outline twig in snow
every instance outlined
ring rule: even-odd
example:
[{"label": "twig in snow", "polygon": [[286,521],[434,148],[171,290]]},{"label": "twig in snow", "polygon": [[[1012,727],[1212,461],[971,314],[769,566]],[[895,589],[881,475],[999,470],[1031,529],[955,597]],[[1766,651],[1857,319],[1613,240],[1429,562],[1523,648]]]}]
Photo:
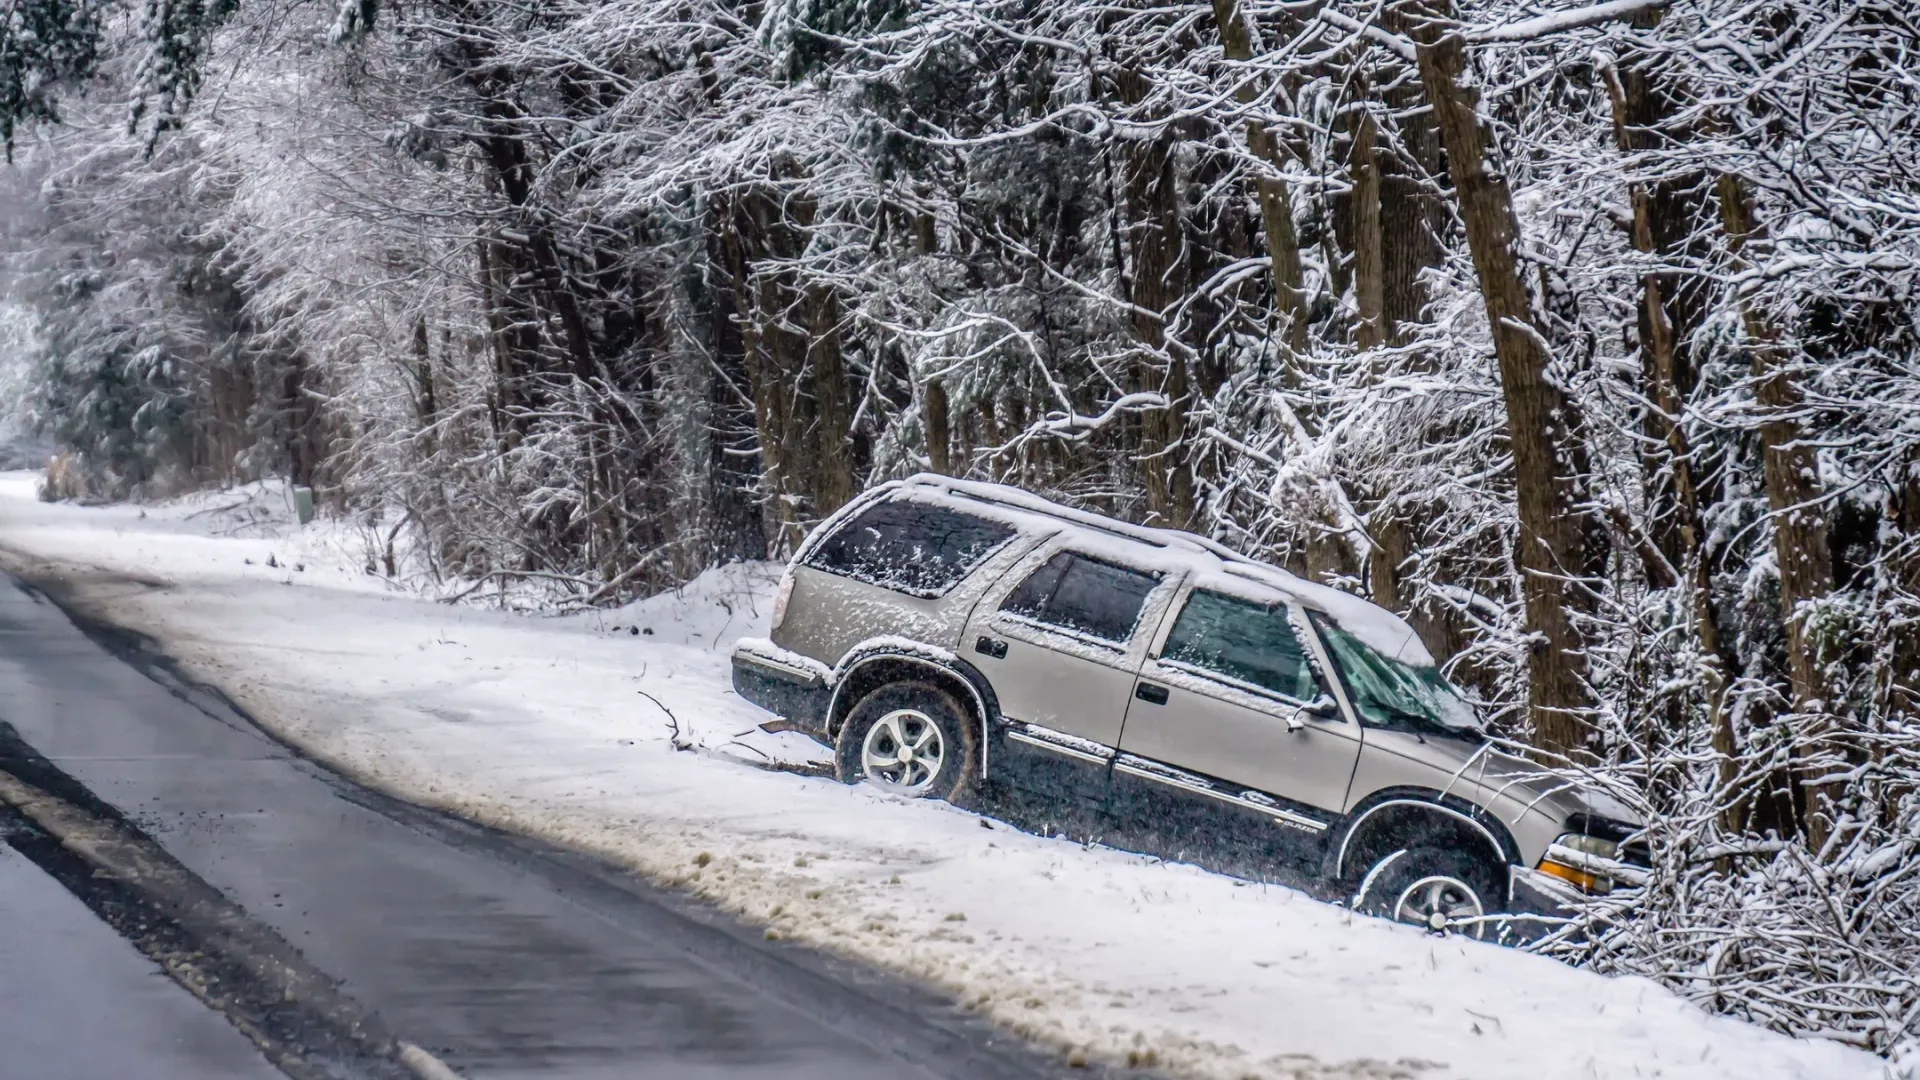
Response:
[{"label": "twig in snow", "polygon": [[666,714],[670,722],[669,726],[672,733],[672,744],[676,750],[686,750],[692,748],[693,743],[690,737],[682,733],[680,725],[676,715],[656,697],[643,690],[636,690],[637,693],[651,701]]}]

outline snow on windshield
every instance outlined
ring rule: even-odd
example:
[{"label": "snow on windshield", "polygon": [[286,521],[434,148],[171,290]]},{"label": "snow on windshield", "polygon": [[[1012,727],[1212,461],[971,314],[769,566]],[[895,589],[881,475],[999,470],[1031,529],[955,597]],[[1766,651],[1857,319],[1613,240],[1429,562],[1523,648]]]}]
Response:
[{"label": "snow on windshield", "polygon": [[1386,728],[1431,726],[1450,731],[1482,735],[1485,729],[1476,711],[1444,678],[1433,664],[1413,665],[1390,657],[1371,647],[1369,643],[1331,619],[1321,619],[1319,628],[1328,648],[1340,668],[1354,707],[1370,723]]}]

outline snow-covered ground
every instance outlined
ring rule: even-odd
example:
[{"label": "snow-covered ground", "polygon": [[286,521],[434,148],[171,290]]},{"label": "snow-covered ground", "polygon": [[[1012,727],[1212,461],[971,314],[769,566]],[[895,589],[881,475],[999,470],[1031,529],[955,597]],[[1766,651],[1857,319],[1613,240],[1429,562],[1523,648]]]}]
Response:
[{"label": "snow-covered ground", "polygon": [[1024,834],[941,804],[899,801],[823,779],[751,768],[748,760],[822,757],[806,738],[758,731],[764,716],[728,689],[728,651],[738,636],[764,633],[773,567],[739,565],[711,572],[683,590],[604,613],[545,618],[421,600],[368,573],[365,537],[336,523],[296,527],[277,488],[205,495],[160,506],[86,508],[37,502],[34,473],[0,473],[0,540],[11,560],[113,571],[75,577],[83,600],[150,636],[202,677],[221,686],[279,734],[368,783],[495,824],[594,850],[657,879],[680,883],[786,937],[833,949],[937,983],[1011,1028],[1069,1051],[1206,1078],[1831,1078],[1866,1080],[1887,1074],[1879,1059],[1827,1042],[1797,1041],[1699,1011],[1646,980],[1600,978],[1533,955],[1362,918],[1283,887],[1253,885],[1181,865]]}]

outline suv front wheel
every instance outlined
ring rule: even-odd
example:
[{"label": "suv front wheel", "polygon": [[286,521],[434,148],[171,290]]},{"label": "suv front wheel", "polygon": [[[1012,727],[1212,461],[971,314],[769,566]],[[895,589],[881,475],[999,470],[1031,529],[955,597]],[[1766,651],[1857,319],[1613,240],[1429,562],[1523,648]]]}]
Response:
[{"label": "suv front wheel", "polygon": [[906,682],[884,685],[857,702],[835,739],[837,778],[849,784],[865,781],[885,791],[903,796],[949,798],[968,787],[973,779],[977,745],[967,713],[947,692],[927,683]]},{"label": "suv front wheel", "polygon": [[1476,938],[1489,937],[1489,924],[1483,919],[1499,910],[1499,902],[1485,867],[1465,853],[1444,848],[1418,847],[1393,851],[1369,869],[1354,899],[1354,909],[1441,933],[1457,933]]}]

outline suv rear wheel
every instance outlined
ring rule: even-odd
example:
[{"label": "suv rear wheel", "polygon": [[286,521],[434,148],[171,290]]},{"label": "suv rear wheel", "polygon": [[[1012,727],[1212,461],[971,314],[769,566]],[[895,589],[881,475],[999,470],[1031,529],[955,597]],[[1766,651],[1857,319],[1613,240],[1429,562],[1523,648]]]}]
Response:
[{"label": "suv rear wheel", "polygon": [[1499,910],[1500,903],[1486,868],[1479,861],[1459,851],[1427,846],[1393,851],[1369,869],[1354,899],[1356,910],[1442,933],[1458,933],[1478,939],[1490,936],[1489,923],[1478,920]]},{"label": "suv rear wheel", "polygon": [[906,682],[884,685],[857,702],[835,738],[837,778],[849,784],[865,781],[883,790],[903,796],[949,798],[970,786],[975,774],[977,743],[967,712],[947,693],[928,683]]}]

